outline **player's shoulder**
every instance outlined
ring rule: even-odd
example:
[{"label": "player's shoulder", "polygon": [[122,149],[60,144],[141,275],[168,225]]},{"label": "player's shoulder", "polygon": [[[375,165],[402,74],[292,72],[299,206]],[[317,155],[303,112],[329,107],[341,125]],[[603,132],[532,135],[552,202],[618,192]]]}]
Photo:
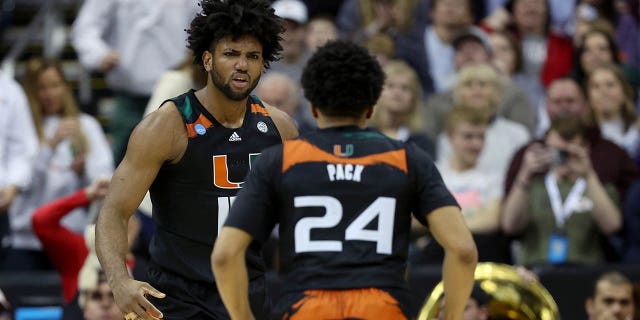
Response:
[{"label": "player's shoulder", "polygon": [[299,134],[298,129],[293,118],[283,111],[262,101],[256,96],[251,96],[251,98],[257,102],[259,102],[261,106],[266,112],[275,124],[279,131],[283,141],[286,140],[298,137]]}]

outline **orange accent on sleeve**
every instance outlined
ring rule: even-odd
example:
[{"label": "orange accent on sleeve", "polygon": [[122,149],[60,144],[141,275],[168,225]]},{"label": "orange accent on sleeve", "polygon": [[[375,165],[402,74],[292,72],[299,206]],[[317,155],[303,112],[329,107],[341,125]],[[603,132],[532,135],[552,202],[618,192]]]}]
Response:
[{"label": "orange accent on sleeve", "polygon": [[406,173],[408,173],[406,157],[406,151],[402,149],[361,157],[353,158],[342,158],[329,153],[303,140],[291,140],[284,143],[282,171],[284,173],[291,167],[297,164],[308,162],[326,162],[336,164],[349,164],[372,165],[382,163],[388,164],[401,170]]},{"label": "orange accent on sleeve", "polygon": [[197,124],[201,124],[207,129],[208,129],[213,126],[213,124],[204,114],[200,114],[199,116],[194,123],[189,123],[185,124],[186,130],[187,128],[188,137],[191,138],[198,136],[197,132],[195,130],[195,125]]},{"label": "orange accent on sleeve", "polygon": [[268,117],[270,115],[267,109],[264,107],[258,104],[251,104],[251,112],[254,113],[259,113],[263,115]]}]

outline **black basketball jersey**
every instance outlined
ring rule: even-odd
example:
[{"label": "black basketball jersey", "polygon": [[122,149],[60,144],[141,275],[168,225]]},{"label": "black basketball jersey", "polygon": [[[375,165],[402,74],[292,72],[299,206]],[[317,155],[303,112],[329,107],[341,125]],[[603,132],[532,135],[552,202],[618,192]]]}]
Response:
[{"label": "black basketball jersey", "polygon": [[[153,218],[157,226],[156,231],[150,245],[150,254],[153,261],[163,267],[191,279],[213,283],[214,279],[211,269],[210,256],[214,242],[238,190],[242,188],[244,179],[254,159],[264,148],[281,143],[281,137],[268,112],[256,96],[250,96],[247,102],[245,117],[241,128],[231,129],[223,126],[200,104],[195,95],[195,90],[191,91],[172,99],[182,116],[188,135],[188,144],[182,159],[176,164],[167,163],[162,166],[150,189],[150,193],[153,206]],[[264,265],[256,247],[252,247],[248,255],[248,265],[250,276],[256,276],[264,271]]]},{"label": "black basketball jersey", "polygon": [[457,204],[445,186],[431,158],[413,143],[406,144],[386,137],[377,131],[350,126],[319,130],[264,151],[257,161],[231,210],[226,225],[242,229],[262,242],[267,238],[273,225],[279,223],[281,267],[286,276],[284,291],[312,289],[332,289],[369,287],[406,288],[405,275],[412,212],[426,226],[426,214],[438,208]]}]

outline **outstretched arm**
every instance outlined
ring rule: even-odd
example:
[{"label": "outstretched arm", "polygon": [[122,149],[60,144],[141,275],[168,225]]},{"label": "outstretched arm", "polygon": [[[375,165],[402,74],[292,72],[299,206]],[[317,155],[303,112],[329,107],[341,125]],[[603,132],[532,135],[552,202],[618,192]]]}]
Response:
[{"label": "outstretched arm", "polygon": [[443,267],[442,265],[445,297],[445,319],[461,319],[465,306],[470,295],[474,280],[474,273],[477,261],[477,250],[474,241],[461,213],[459,208],[452,206],[446,206],[435,210],[426,216],[432,234],[445,251],[445,257]]}]

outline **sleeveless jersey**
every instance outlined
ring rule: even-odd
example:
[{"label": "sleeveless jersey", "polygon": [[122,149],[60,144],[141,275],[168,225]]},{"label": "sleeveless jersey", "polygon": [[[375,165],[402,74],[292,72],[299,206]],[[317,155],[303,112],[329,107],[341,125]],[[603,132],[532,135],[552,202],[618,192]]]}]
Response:
[{"label": "sleeveless jersey", "polygon": [[338,289],[372,287],[406,289],[405,274],[412,212],[426,226],[426,214],[438,208],[457,204],[445,186],[431,158],[414,144],[393,140],[374,130],[350,126],[319,130],[264,151],[249,175],[245,187],[239,192],[237,202],[231,210],[226,225],[242,229],[262,241],[268,238],[272,225],[279,223],[281,269],[286,275],[282,292],[312,289]]},{"label": "sleeveless jersey", "polygon": [[[223,126],[200,104],[195,95],[196,91],[192,90],[172,99],[182,116],[188,135],[188,143],[185,153],[179,162],[175,164],[166,163],[161,168],[150,189],[150,193],[153,206],[153,218],[157,227],[150,245],[150,252],[152,261],[165,268],[192,280],[213,283],[214,279],[211,269],[210,256],[214,242],[238,190],[243,186],[243,182],[253,160],[264,148],[281,143],[281,137],[267,110],[257,97],[250,96],[247,103],[245,116],[241,128],[231,129]],[[256,244],[250,248],[247,258],[250,277],[259,276],[264,270],[264,266]]]}]

